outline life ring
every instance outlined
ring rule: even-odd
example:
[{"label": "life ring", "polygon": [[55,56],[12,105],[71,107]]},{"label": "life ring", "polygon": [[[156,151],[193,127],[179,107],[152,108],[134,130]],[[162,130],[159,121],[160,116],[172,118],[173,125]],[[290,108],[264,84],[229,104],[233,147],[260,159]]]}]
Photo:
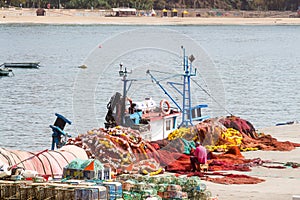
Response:
[{"label": "life ring", "polygon": [[[167,100],[161,100],[160,104],[161,112],[166,115],[170,114],[171,109],[170,104]],[[167,109],[164,108],[164,105],[168,106],[167,107]]]}]

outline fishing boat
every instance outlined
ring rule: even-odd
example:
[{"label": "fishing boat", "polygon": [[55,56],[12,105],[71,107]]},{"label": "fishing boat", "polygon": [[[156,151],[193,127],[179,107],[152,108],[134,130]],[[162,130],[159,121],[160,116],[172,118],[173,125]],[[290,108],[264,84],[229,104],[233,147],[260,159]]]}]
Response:
[{"label": "fishing boat", "polygon": [[39,62],[17,62],[15,63],[4,63],[0,66],[3,66],[7,68],[32,68],[36,69],[39,68]]},{"label": "fishing boat", "polygon": [[5,67],[4,68],[0,68],[0,76],[8,76],[14,72],[11,71],[13,70]]},{"label": "fishing boat", "polygon": [[[190,57],[185,55],[185,50],[183,47],[183,73],[181,74],[183,82],[182,83],[174,82],[168,82],[168,84],[180,94],[182,98],[182,104],[180,105],[171,94],[149,70],[145,73],[151,77],[152,82],[156,83],[159,87],[166,95],[168,99],[162,99],[158,105],[151,97],[147,97],[142,101],[136,101],[127,96],[131,84],[138,80],[132,79],[128,79],[129,72],[123,66],[123,64],[120,64],[119,76],[122,78],[123,86],[123,92],[122,94],[118,92],[112,96],[107,106],[108,110],[105,119],[105,128],[111,128],[120,125],[120,126],[129,127],[133,129],[139,130],[143,138],[147,140],[154,141],[163,139],[167,137],[167,135],[178,128],[183,127],[193,126],[194,120],[198,123],[203,120],[209,118],[209,116],[203,116],[201,110],[204,108],[209,107],[205,104],[200,104],[192,107],[191,92],[191,77],[196,76],[196,69],[193,69],[192,63],[195,59],[192,54]],[[176,106],[171,107],[171,102]]]}]

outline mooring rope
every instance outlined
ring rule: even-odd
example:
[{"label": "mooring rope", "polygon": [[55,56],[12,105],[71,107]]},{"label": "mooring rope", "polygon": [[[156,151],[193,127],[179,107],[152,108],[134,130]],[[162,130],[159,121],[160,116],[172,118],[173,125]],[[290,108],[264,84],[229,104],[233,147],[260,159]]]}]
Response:
[{"label": "mooring rope", "polygon": [[193,79],[191,79],[194,83],[208,95],[214,102],[218,104],[219,108],[220,107],[225,111],[232,116],[234,115],[222,105],[216,100],[214,96],[213,96],[205,89],[196,81]]}]

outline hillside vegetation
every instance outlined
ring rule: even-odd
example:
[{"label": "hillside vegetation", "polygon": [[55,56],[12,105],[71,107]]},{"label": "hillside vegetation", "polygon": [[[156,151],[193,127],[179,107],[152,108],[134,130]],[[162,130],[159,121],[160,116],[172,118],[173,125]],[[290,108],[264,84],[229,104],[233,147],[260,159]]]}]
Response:
[{"label": "hillside vegetation", "polygon": [[10,6],[34,8],[41,7],[46,7],[50,4],[51,8],[81,9],[99,8],[104,9],[109,9],[115,7],[130,7],[142,10],[151,9],[156,9],[156,10],[165,8],[167,9],[178,8],[187,9],[192,8],[196,9],[201,8],[215,9],[234,10],[250,10],[268,11],[272,10],[277,11],[296,11],[300,5],[300,0],[50,0],[0,0],[0,7],[6,7]]}]

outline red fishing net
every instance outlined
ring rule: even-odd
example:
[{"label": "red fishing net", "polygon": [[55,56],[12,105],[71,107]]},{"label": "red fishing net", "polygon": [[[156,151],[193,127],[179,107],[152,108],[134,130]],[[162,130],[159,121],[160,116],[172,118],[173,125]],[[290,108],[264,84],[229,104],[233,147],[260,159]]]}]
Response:
[{"label": "red fishing net", "polygon": [[225,177],[219,177],[215,178],[211,177],[206,177],[205,180],[210,181],[215,183],[226,184],[255,184],[263,182],[265,180],[258,178],[245,175],[237,174],[223,174],[221,175]]},{"label": "red fishing net", "polygon": [[[273,150],[284,151],[291,150],[300,145],[292,142],[280,142],[271,136],[263,134],[257,134],[252,124],[246,120],[233,116],[220,118],[209,119],[196,125],[188,131],[185,129],[184,135],[178,131],[179,137],[174,134],[169,137],[170,140],[166,139],[149,143],[143,139],[138,132],[129,128],[119,127],[111,129],[95,129],[74,139],[69,139],[69,144],[75,144],[85,149],[89,155],[94,156],[102,162],[111,164],[115,168],[122,172],[139,173],[144,170],[151,172],[158,170],[159,166],[163,167],[167,171],[190,175],[190,157],[193,153],[193,149],[189,145],[189,140],[196,140],[202,142],[203,145],[228,145],[225,152],[221,153],[215,153],[209,152],[208,156],[209,160],[209,171],[231,170],[244,171],[250,171],[253,166],[261,165],[265,162],[259,159],[245,159],[239,149],[248,148],[257,148],[263,150]],[[242,175],[227,175],[221,178],[211,178],[209,174],[204,174],[196,171],[195,175],[204,176],[210,181],[221,183],[236,184],[247,183],[258,183],[264,180]],[[232,139],[228,137],[224,133],[228,134],[234,132]],[[237,138],[240,138],[239,146],[233,146],[238,141]]]}]

